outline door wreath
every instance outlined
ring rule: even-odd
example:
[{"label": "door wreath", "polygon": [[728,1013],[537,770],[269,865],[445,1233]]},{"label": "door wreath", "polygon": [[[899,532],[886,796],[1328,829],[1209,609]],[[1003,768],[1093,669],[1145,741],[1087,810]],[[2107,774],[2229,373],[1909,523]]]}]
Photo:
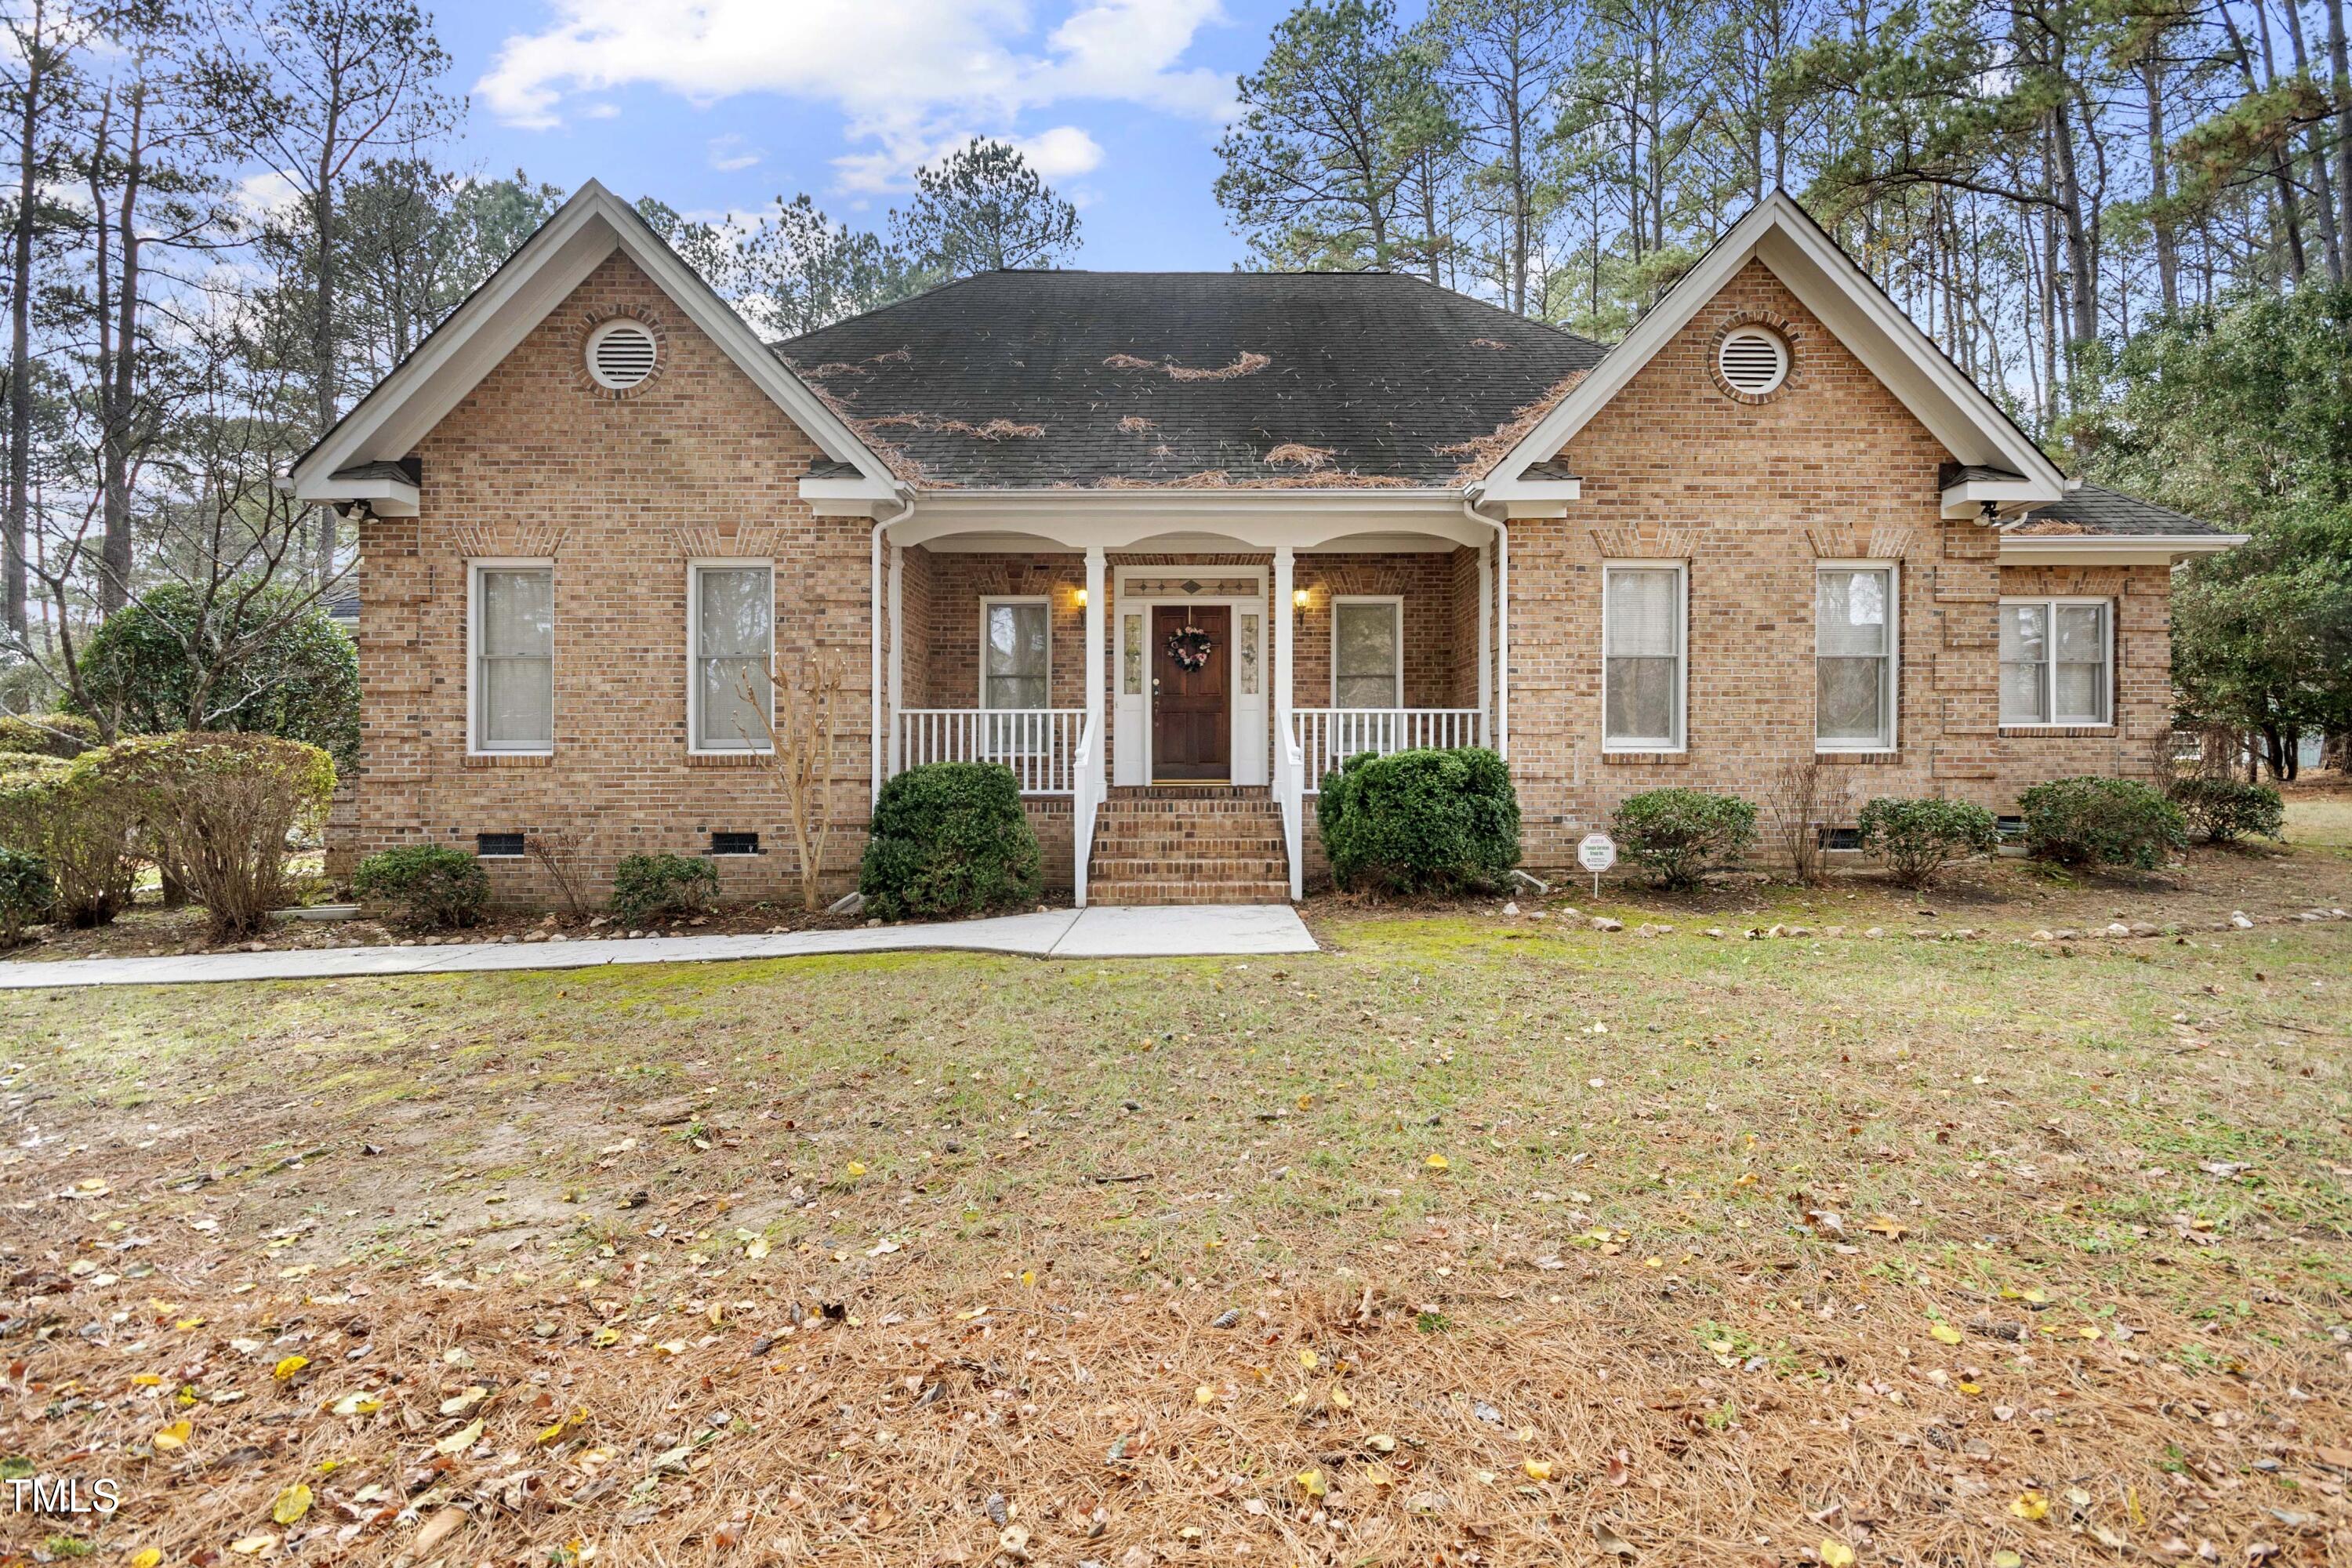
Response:
[{"label": "door wreath", "polygon": [[1199,671],[1206,666],[1213,648],[1213,641],[1206,632],[1188,623],[1182,629],[1170,635],[1165,645],[1166,653],[1180,668],[1187,671]]}]

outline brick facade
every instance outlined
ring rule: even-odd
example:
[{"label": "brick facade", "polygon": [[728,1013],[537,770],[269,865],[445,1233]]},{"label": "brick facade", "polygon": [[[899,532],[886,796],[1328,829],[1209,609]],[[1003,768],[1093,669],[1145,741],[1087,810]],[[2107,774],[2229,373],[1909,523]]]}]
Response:
[{"label": "brick facade", "polygon": [[[1510,745],[1532,867],[1568,864],[1574,842],[1633,792],[1675,784],[1760,795],[1773,772],[1812,752],[1814,563],[1826,558],[1893,559],[1900,571],[1898,741],[1894,752],[1841,767],[1856,794],[1956,795],[2006,809],[2024,784],[2060,773],[2139,772],[2168,711],[2168,572],[2161,566],[2002,568],[1991,531],[1939,517],[1936,471],[1948,454],[1760,264],[1750,264],[1559,454],[1584,486],[1568,518],[1511,524]],[[354,817],[334,846],[339,866],[393,845],[430,841],[470,849],[475,833],[570,827],[586,836],[584,868],[597,883],[629,852],[701,852],[712,830],[759,830],[767,854],[717,862],[730,899],[797,896],[780,789],[746,758],[689,756],[686,738],[687,563],[709,557],[774,563],[779,649],[838,660],[845,681],[830,883],[846,887],[860,852],[868,791],[868,521],[815,516],[797,492],[817,447],[646,276],[617,254],[604,264],[421,442],[423,515],[362,525],[362,736]],[[982,596],[1040,595],[1052,604],[1054,706],[1083,707],[1083,555],[969,552],[914,547],[898,552],[905,706],[975,707]],[[1294,703],[1328,706],[1333,595],[1398,595],[1404,600],[1406,704],[1475,707],[1478,682],[1478,551],[1297,555]],[[555,748],[551,758],[470,757],[467,746],[467,562],[486,558],[551,558],[555,581]],[[1601,563],[1629,556],[1689,563],[1687,750],[1673,755],[1603,756],[1601,731]],[[2004,731],[1998,723],[1996,602],[2004,593],[2110,595],[2116,603],[2117,723],[2088,731]],[[1711,345],[1738,318],[1783,322],[1795,348],[1790,384],[1761,400],[1730,392],[1715,374]],[[596,389],[581,366],[592,327],[624,312],[652,326],[661,342],[659,374],[624,397]],[[1033,801],[1052,887],[1071,882],[1070,802]],[[526,862],[494,861],[490,872],[501,900],[549,902],[554,892]],[[1267,566],[1271,553],[1176,556],[1111,553],[1107,590],[1120,565]],[[1119,673],[1105,649],[1106,708]]]}]

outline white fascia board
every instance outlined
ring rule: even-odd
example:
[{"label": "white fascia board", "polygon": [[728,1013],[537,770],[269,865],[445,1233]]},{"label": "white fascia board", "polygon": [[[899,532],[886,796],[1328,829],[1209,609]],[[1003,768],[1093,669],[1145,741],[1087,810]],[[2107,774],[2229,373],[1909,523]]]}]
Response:
[{"label": "white fascia board", "polygon": [[801,479],[798,488],[801,497],[817,516],[874,516],[883,510],[894,506],[899,498],[897,488],[862,475],[855,479]]},{"label": "white fascia board", "polygon": [[1947,488],[1941,492],[1941,515],[1948,521],[1980,520],[1983,503],[1990,501],[2007,511],[2046,503],[2052,499],[2037,482],[2020,479],[2004,480],[1970,479]]},{"label": "white fascia board", "polygon": [[329,504],[340,502],[366,501],[373,514],[382,517],[412,517],[420,514],[420,493],[417,486],[404,479],[383,478],[334,479],[331,476],[307,479],[298,472],[285,489],[298,501]]},{"label": "white fascia board", "polygon": [[1476,501],[1480,506],[1495,505],[1508,518],[1555,519],[1567,516],[1570,505],[1580,500],[1581,479],[1542,480],[1500,479],[1477,487]]},{"label": "white fascia board", "polygon": [[1775,192],[1737,223],[1601,363],[1559,402],[1492,471],[1488,486],[1517,480],[1529,464],[1550,459],[1655,356],[1752,259],[1761,260],[1850,352],[1868,368],[1958,461],[2012,469],[2034,489],[2025,500],[2054,500],[2064,493],[2064,479],[2046,456],[1875,286],[1785,194]]},{"label": "white fascia board", "polygon": [[634,211],[597,181],[587,182],[408,358],[372,391],[294,468],[295,493],[307,499],[345,499],[346,483],[332,480],[334,472],[369,461],[402,458],[615,249],[621,250],[834,460],[853,463],[883,494],[895,493],[890,471],[832,409],[760,342],[755,332],[688,267],[660,243]]},{"label": "white fascia board", "polygon": [[2032,536],[2003,535],[2000,540],[1999,563],[2004,565],[2163,565],[2188,556],[2218,553],[2246,542],[2250,536],[2240,534],[2207,535],[2049,535]]}]

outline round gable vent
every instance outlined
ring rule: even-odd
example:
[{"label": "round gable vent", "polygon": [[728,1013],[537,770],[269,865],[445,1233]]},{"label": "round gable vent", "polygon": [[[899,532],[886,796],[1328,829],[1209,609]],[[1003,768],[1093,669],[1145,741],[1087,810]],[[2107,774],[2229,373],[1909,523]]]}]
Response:
[{"label": "round gable vent", "polygon": [[621,319],[604,323],[589,336],[586,352],[589,373],[598,384],[612,391],[627,391],[644,383],[655,371],[657,354],[656,342],[651,331],[635,320]]},{"label": "round gable vent", "polygon": [[1718,372],[1728,387],[1750,396],[1763,396],[1779,388],[1788,376],[1790,358],[1787,342],[1777,333],[1762,327],[1744,326],[1728,332],[1718,348]]}]

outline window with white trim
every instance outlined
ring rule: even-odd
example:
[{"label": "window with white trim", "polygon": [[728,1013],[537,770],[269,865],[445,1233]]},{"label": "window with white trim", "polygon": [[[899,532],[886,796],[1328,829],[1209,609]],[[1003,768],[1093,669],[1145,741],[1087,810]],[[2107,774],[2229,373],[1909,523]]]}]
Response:
[{"label": "window with white trim", "polygon": [[1347,709],[1394,709],[1402,706],[1402,600],[1394,598],[1333,598],[1333,707]]},{"label": "window with white trim", "polygon": [[2000,605],[2000,722],[2006,726],[2103,726],[2111,722],[2113,681],[2113,604],[2106,599],[2004,598]]},{"label": "window with white trim", "polygon": [[[1019,714],[1050,708],[1051,666],[1050,603],[1045,598],[983,599],[982,605],[982,708],[1006,714]],[[984,745],[990,756],[1042,754],[1050,746],[1049,721],[1041,717],[1001,717],[990,720]]]},{"label": "window with white trim", "polygon": [[1603,663],[1604,749],[1612,751],[1678,751],[1684,748],[1685,674],[1685,567],[1678,562],[1605,564],[1603,574]]},{"label": "window with white trim", "polygon": [[472,751],[482,753],[546,754],[552,752],[552,566],[542,563],[476,564],[472,575],[470,640],[473,651],[469,700]]},{"label": "window with white trim", "polygon": [[772,564],[728,563],[694,564],[690,569],[689,598],[692,674],[689,694],[691,749],[698,752],[767,752],[772,746],[765,716],[772,714],[773,583]]},{"label": "window with white trim", "polygon": [[1893,564],[1840,563],[1819,565],[1816,575],[1817,750],[1825,752],[1892,750],[1895,735],[1897,634],[1896,572]]}]

